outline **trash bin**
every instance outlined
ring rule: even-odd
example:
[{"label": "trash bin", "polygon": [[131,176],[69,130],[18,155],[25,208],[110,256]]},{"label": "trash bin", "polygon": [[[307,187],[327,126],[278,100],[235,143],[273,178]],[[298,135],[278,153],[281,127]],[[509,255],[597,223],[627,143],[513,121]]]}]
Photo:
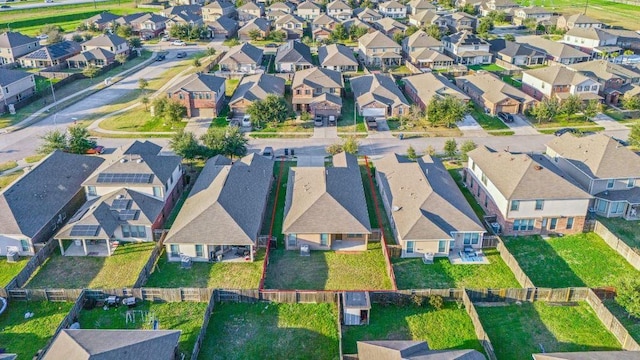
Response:
[{"label": "trash bin", "polygon": [[295,151],[296,150],[292,149],[291,149],[290,153],[291,151],[291,156],[295,156]]},{"label": "trash bin", "polygon": [[287,156],[289,155],[289,150],[290,149],[286,148],[284,150],[284,155]]},{"label": "trash bin", "polygon": [[398,139],[400,140],[403,140],[404,136],[403,133],[401,133],[398,135]]}]

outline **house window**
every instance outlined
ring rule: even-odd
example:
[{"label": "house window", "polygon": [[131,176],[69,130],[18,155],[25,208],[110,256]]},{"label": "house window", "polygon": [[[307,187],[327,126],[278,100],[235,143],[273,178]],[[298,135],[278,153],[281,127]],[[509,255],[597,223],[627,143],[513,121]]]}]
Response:
[{"label": "house window", "polygon": [[544,200],[536,200],[535,206],[535,210],[542,210],[544,205]]},{"label": "house window", "polygon": [[632,188],[634,186],[635,180],[632,178],[630,178],[628,179],[627,188]]},{"label": "house window", "polygon": [[171,244],[170,247],[170,257],[179,257],[180,251],[179,245],[177,244]]},{"label": "house window", "polygon": [[566,229],[572,229],[573,227],[574,219],[573,217],[569,217],[567,220],[566,227]]},{"label": "house window", "polygon": [[301,90],[299,89],[296,90],[296,95],[300,95],[301,94]]},{"label": "house window", "polygon": [[153,195],[156,197],[162,197],[162,188],[160,187],[153,187]]},{"label": "house window", "polygon": [[607,201],[606,201],[599,199],[596,201],[597,205],[596,206],[597,212],[602,213],[606,212],[607,206]]},{"label": "house window", "polygon": [[22,251],[25,252],[29,252],[30,250],[30,245],[28,241],[24,239],[21,239],[20,242]]},{"label": "house window", "polygon": [[625,202],[613,202],[611,206],[611,214],[622,214],[624,211],[625,206]]},{"label": "house window", "polygon": [[583,86],[577,86],[576,90],[578,91],[576,92],[581,92],[583,88],[581,87]]},{"label": "house window", "polygon": [[487,179],[485,174],[483,173],[481,176],[481,180],[484,185],[486,186],[487,184]]},{"label": "house window", "polygon": [[472,164],[472,170],[475,171],[476,170],[476,166],[475,162],[473,163]]},{"label": "house window", "polygon": [[558,219],[556,218],[551,218],[550,221],[549,229],[551,230],[555,230],[557,226],[557,223]]},{"label": "house window", "polygon": [[297,244],[297,235],[295,234],[289,234],[287,238],[289,248],[290,247],[295,247]]},{"label": "house window", "polygon": [[127,225],[123,225],[121,226],[123,237],[124,238],[146,238],[146,230],[145,226]]},{"label": "house window", "polygon": [[413,254],[414,252],[414,241],[407,241],[407,245],[406,252],[408,254]]},{"label": "house window", "polygon": [[609,179],[607,183],[607,187],[605,188],[610,189],[611,189],[615,186],[614,185],[615,180],[613,179]]},{"label": "house window", "polygon": [[510,210],[513,211],[518,211],[519,209],[519,205],[520,201],[516,200],[512,200],[514,201],[511,201],[511,205]]},{"label": "house window", "polygon": [[324,233],[320,235],[320,245],[323,246],[328,246],[328,234]]},{"label": "house window", "polygon": [[88,195],[91,196],[97,196],[97,194],[95,186],[89,186],[87,187]]},{"label": "house window", "polygon": [[195,247],[196,257],[203,257],[203,245],[199,244],[196,244]]},{"label": "house window", "polygon": [[443,253],[447,250],[446,249],[447,240],[440,240],[438,243],[438,251],[439,253]]},{"label": "house window", "polygon": [[513,230],[516,231],[529,231],[533,230],[535,221],[534,219],[515,219],[513,225]]},{"label": "house window", "polygon": [[481,192],[480,189],[479,185],[477,188],[476,196],[479,197]]}]

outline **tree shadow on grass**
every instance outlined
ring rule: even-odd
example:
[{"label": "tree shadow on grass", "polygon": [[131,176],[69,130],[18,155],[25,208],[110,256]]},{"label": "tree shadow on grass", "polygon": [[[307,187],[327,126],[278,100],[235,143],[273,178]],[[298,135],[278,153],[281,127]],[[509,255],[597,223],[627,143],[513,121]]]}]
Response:
[{"label": "tree shadow on grass", "polygon": [[450,288],[455,287],[455,279],[450,277],[446,268],[449,261],[447,257],[440,257],[435,259],[433,264],[424,264],[420,258],[391,258],[396,279],[396,282],[399,289],[411,289]]}]

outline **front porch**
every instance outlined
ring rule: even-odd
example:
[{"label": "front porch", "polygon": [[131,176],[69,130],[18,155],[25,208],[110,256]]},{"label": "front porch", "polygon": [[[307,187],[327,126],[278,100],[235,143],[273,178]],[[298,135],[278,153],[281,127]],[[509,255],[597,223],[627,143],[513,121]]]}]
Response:
[{"label": "front porch", "polygon": [[[63,256],[84,256],[107,257],[111,256],[120,243],[106,239],[57,239],[59,244],[60,251]],[[65,250],[65,241],[71,243]]]}]

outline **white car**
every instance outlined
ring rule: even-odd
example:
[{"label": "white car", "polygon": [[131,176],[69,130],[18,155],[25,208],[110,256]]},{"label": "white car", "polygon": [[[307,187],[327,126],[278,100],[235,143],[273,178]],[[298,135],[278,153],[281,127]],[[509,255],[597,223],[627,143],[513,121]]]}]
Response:
[{"label": "white car", "polygon": [[42,40],[48,39],[48,35],[46,34],[42,34],[40,35],[39,35],[35,38]]},{"label": "white car", "polygon": [[251,127],[251,124],[250,115],[244,115],[243,120],[242,118],[241,126],[244,127]]},{"label": "white car", "polygon": [[172,45],[177,46],[186,46],[186,43],[184,41],[180,40],[174,40],[172,43]]},{"label": "white car", "polygon": [[170,39],[171,38],[167,35],[163,36],[161,40],[164,41],[169,41]]}]

